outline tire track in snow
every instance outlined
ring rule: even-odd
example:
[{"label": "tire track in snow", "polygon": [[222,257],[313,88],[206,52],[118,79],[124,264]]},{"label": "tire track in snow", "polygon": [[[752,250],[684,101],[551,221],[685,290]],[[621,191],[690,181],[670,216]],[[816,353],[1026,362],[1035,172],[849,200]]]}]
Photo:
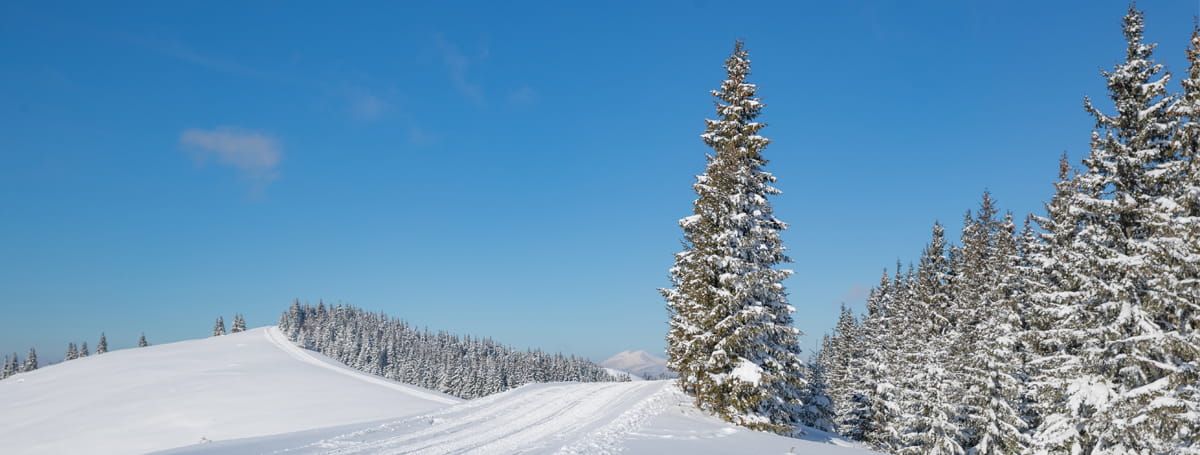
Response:
[{"label": "tire track in snow", "polygon": [[[632,430],[642,419],[629,419],[629,412],[619,413],[620,409],[638,408],[638,416],[651,411],[640,403],[658,395],[664,384],[655,382],[588,384],[560,384],[540,386],[532,390],[517,390],[462,404],[428,414],[318,442],[297,451],[340,454],[381,453],[429,454],[496,454],[529,451],[550,452],[575,442],[579,448],[582,438],[592,441],[584,444],[594,447],[595,442],[613,442],[620,430]],[[596,437],[599,430],[606,437]]]},{"label": "tire track in snow", "polygon": [[286,338],[277,327],[270,327],[263,332],[270,342],[295,359],[366,382],[409,394],[416,397],[435,402],[447,404],[459,404],[460,400],[425,392],[414,386],[408,386],[378,377],[328,363],[310,355],[308,351],[296,345]]}]

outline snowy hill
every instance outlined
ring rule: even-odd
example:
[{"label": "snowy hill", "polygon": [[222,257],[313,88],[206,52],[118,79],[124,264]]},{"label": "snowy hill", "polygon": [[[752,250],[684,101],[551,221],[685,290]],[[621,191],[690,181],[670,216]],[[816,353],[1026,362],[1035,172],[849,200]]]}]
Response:
[{"label": "snowy hill", "polygon": [[645,351],[640,350],[638,351],[625,351],[617,354],[601,363],[603,367],[624,371],[642,377],[655,377],[665,374],[670,374],[666,366],[666,359],[661,358],[650,354]]},{"label": "snowy hill", "polygon": [[274,326],[225,336],[109,352],[42,368],[0,381],[0,454],[127,454],[160,451],[177,454],[339,453],[344,454],[403,453],[433,454],[464,453],[662,454],[789,453],[824,455],[872,453],[815,430],[803,441],[735,427],[699,411],[670,381],[533,384],[483,398],[468,401],[358,372],[288,342]]},{"label": "snowy hill", "polygon": [[732,426],[700,411],[692,405],[692,399],[678,390],[673,381],[643,381],[628,383],[562,383],[534,384],[408,418],[328,430],[191,446],[166,452],[175,455],[276,453],[299,454],[460,454],[612,454],[731,454],[735,453],[835,455],[866,454],[874,453],[813,429],[804,441]]},{"label": "snowy hill", "polygon": [[432,411],[460,401],[456,398],[361,373],[291,344],[273,327],[217,337],[115,351],[52,365],[0,381],[0,452],[8,454],[139,453],[195,444],[201,441],[252,437],[394,418]]}]

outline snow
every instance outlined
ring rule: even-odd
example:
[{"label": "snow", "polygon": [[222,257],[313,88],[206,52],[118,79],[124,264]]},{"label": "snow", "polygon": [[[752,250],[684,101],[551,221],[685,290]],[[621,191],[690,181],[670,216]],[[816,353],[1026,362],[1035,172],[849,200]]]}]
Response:
[{"label": "snow", "polygon": [[643,350],[638,351],[626,351],[619,353],[608,359],[600,363],[602,367],[623,371],[639,377],[658,377],[664,374],[674,376],[667,368],[667,363],[666,359],[652,355]]},{"label": "snow", "polygon": [[216,337],[109,352],[52,365],[0,381],[0,402],[5,404],[0,416],[0,453],[25,454],[104,453],[141,453],[194,444],[204,440],[221,440],[260,436],[396,418],[431,411],[462,401],[456,398],[358,372],[288,343],[275,327]]},{"label": "snow", "polygon": [[663,454],[667,453],[712,454],[744,453],[833,455],[874,453],[823,432],[811,429],[805,439],[795,439],[736,427],[703,413],[670,381],[644,381],[628,383],[566,383],[532,384],[502,393],[462,403],[434,412],[389,422],[344,427],[336,431],[295,433],[264,438],[197,445],[165,452],[178,455],[265,453],[310,454],[374,454],[381,453],[434,454],[462,453],[475,454]]},{"label": "snow", "polygon": [[350,454],[398,453],[563,454],[760,453],[832,455],[872,453],[854,444],[812,429],[803,441],[733,426],[699,410],[671,381],[536,384],[468,401],[361,373],[289,343],[276,327],[183,342],[122,350],[61,363],[0,381],[0,453],[39,454],[77,453],[114,454],[157,452],[169,454],[331,453]]},{"label": "snow", "polygon": [[761,367],[754,363],[745,359],[739,359],[739,361],[733,370],[731,371],[730,376],[738,379],[743,382],[758,385],[761,381],[763,371]]}]

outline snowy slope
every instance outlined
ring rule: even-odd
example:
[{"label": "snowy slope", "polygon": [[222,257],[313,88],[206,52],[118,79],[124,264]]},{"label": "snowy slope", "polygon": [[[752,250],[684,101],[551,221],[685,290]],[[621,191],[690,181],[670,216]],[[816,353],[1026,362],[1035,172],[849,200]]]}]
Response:
[{"label": "snowy slope", "polygon": [[617,354],[601,363],[601,366],[627,372],[642,377],[657,377],[665,373],[670,373],[666,366],[666,359],[660,358],[640,350],[638,351],[625,351]]},{"label": "snowy slope", "polygon": [[357,372],[313,352],[296,347],[273,327],[217,337],[114,351],[45,367],[0,381],[0,454],[139,453],[195,444],[204,440],[221,440],[252,437],[388,419],[429,412],[462,401],[449,396]]},{"label": "snowy slope", "polygon": [[873,453],[813,430],[807,440],[792,439],[732,426],[697,410],[690,399],[676,388],[673,381],[643,381],[628,383],[559,383],[528,385],[514,390],[466,402],[421,415],[393,421],[263,438],[191,446],[166,452],[172,454],[240,454],[263,453],[310,454],[334,453],[339,454],[610,454],[731,454],[736,453],[837,455]]}]

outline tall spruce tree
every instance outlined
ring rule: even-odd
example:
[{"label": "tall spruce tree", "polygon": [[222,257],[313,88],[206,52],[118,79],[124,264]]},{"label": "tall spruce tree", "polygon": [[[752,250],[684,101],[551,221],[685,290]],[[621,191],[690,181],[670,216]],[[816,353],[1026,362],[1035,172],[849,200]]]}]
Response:
[{"label": "tall spruce tree", "polygon": [[859,324],[852,312],[843,304],[841,308],[839,319],[832,335],[826,337],[822,343],[819,365],[825,379],[827,394],[832,401],[836,421],[843,434],[853,434],[852,438],[861,439],[861,429],[857,428],[856,403],[854,396],[860,385],[853,362],[862,355],[862,343]]},{"label": "tall spruce tree", "polygon": [[[870,292],[867,301],[867,313],[864,317],[859,330],[862,350],[861,356],[853,359],[850,368],[856,372],[855,381],[851,387],[855,391],[851,397],[852,405],[840,422],[842,434],[888,453],[898,448],[901,440],[900,416],[902,412],[898,403],[900,388],[896,387],[898,374],[898,352],[895,348],[903,339],[898,329],[900,318],[895,297],[901,283],[892,281],[884,269],[879,285]],[[896,278],[900,277],[900,268],[897,264]]]},{"label": "tall spruce tree", "polygon": [[961,406],[962,446],[972,453],[980,455],[1003,455],[1023,452],[1028,445],[1026,434],[1027,424],[1019,407],[1020,398],[1024,385],[1016,344],[1020,329],[1019,313],[1013,297],[1019,284],[1017,272],[1018,256],[1015,228],[1010,215],[1001,220],[996,218],[997,210],[989,193],[985,192],[975,218],[968,213],[961,236],[962,246],[957,250],[953,287],[956,327],[947,364],[957,386],[951,392],[951,401]]},{"label": "tall spruce tree", "polygon": [[108,350],[106,338],[104,333],[102,332],[98,343],[96,349],[96,354],[102,354],[107,352]]},{"label": "tall spruce tree", "polygon": [[791,325],[794,308],[788,304],[782,281],[792,272],[774,268],[787,260],[779,233],[788,226],[774,216],[767,197],[781,192],[771,185],[777,179],[762,168],[768,163],[761,153],[770,141],[757,133],[766,125],[754,121],[764,105],[755,96],[758,87],[745,81],[750,72],[749,54],[740,40],[725,65],[728,77],[715,92],[717,119],[708,121],[703,140],[712,149],[705,172],[692,187],[697,194],[693,215],[681,220],[686,250],[676,255],[676,264],[671,270],[672,288],[663,290],[670,317],[668,338],[668,367],[679,374],[682,388],[696,397],[698,406],[739,425],[785,434],[799,434],[804,412],[803,392],[807,385],[798,347],[799,331]]},{"label": "tall spruce tree", "polygon": [[908,280],[908,295],[904,297],[901,325],[904,335],[898,348],[904,365],[913,373],[895,378],[901,386],[900,407],[906,413],[901,424],[908,430],[902,436],[898,453],[917,455],[960,455],[966,453],[961,444],[960,408],[954,403],[951,391],[960,386],[947,369],[951,340],[955,339],[956,315],[953,310],[952,289],[953,271],[943,227],[935,222],[932,231],[932,238],[924,251],[915,276]]},{"label": "tall spruce tree", "polygon": [[145,347],[149,346],[149,344],[145,337],[144,333],[142,333],[139,338],[138,343],[137,342],[138,347]]},{"label": "tall spruce tree", "polygon": [[1088,258],[1087,251],[1079,247],[1083,220],[1082,213],[1074,207],[1083,190],[1079,187],[1077,176],[1064,153],[1059,162],[1059,179],[1055,186],[1055,194],[1045,206],[1046,216],[1034,218],[1041,231],[1040,242],[1027,246],[1035,271],[1030,272],[1028,328],[1023,337],[1031,352],[1030,369],[1032,373],[1030,380],[1033,420],[1038,424],[1031,436],[1034,453],[1065,454],[1091,453],[1095,438],[1083,431],[1083,422],[1093,417],[1097,409],[1107,401],[1107,394],[1092,392],[1100,390],[1103,379],[1084,365],[1085,352],[1095,348],[1089,312],[1085,304]]},{"label": "tall spruce tree", "polygon": [[[1126,60],[1104,74],[1116,113],[1109,116],[1087,101],[1086,107],[1096,120],[1089,156],[1083,161],[1087,169],[1078,179],[1083,190],[1075,208],[1085,214],[1078,247],[1087,253],[1085,291],[1082,297],[1091,328],[1084,352],[1084,366],[1101,379],[1102,394],[1110,397],[1098,407],[1094,416],[1083,422],[1084,433],[1095,438],[1095,453],[1163,452],[1173,450],[1164,435],[1187,427],[1189,417],[1172,406],[1160,407],[1158,399],[1167,395],[1173,374],[1187,368],[1188,358],[1180,358],[1166,348],[1173,340],[1173,329],[1162,316],[1181,299],[1169,283],[1176,272],[1168,263],[1157,259],[1157,253],[1177,240],[1161,227],[1175,218],[1161,202],[1170,196],[1170,187],[1162,180],[1176,160],[1169,137],[1175,122],[1167,112],[1172,100],[1165,88],[1169,78],[1152,58],[1155,44],[1143,42],[1144,21],[1142,12],[1131,6],[1123,22],[1127,45]],[[1155,411],[1147,415],[1147,406],[1153,406]]]},{"label": "tall spruce tree", "polygon": [[88,347],[86,342],[82,342],[80,346],[79,355],[80,358],[89,356],[90,354]]}]

